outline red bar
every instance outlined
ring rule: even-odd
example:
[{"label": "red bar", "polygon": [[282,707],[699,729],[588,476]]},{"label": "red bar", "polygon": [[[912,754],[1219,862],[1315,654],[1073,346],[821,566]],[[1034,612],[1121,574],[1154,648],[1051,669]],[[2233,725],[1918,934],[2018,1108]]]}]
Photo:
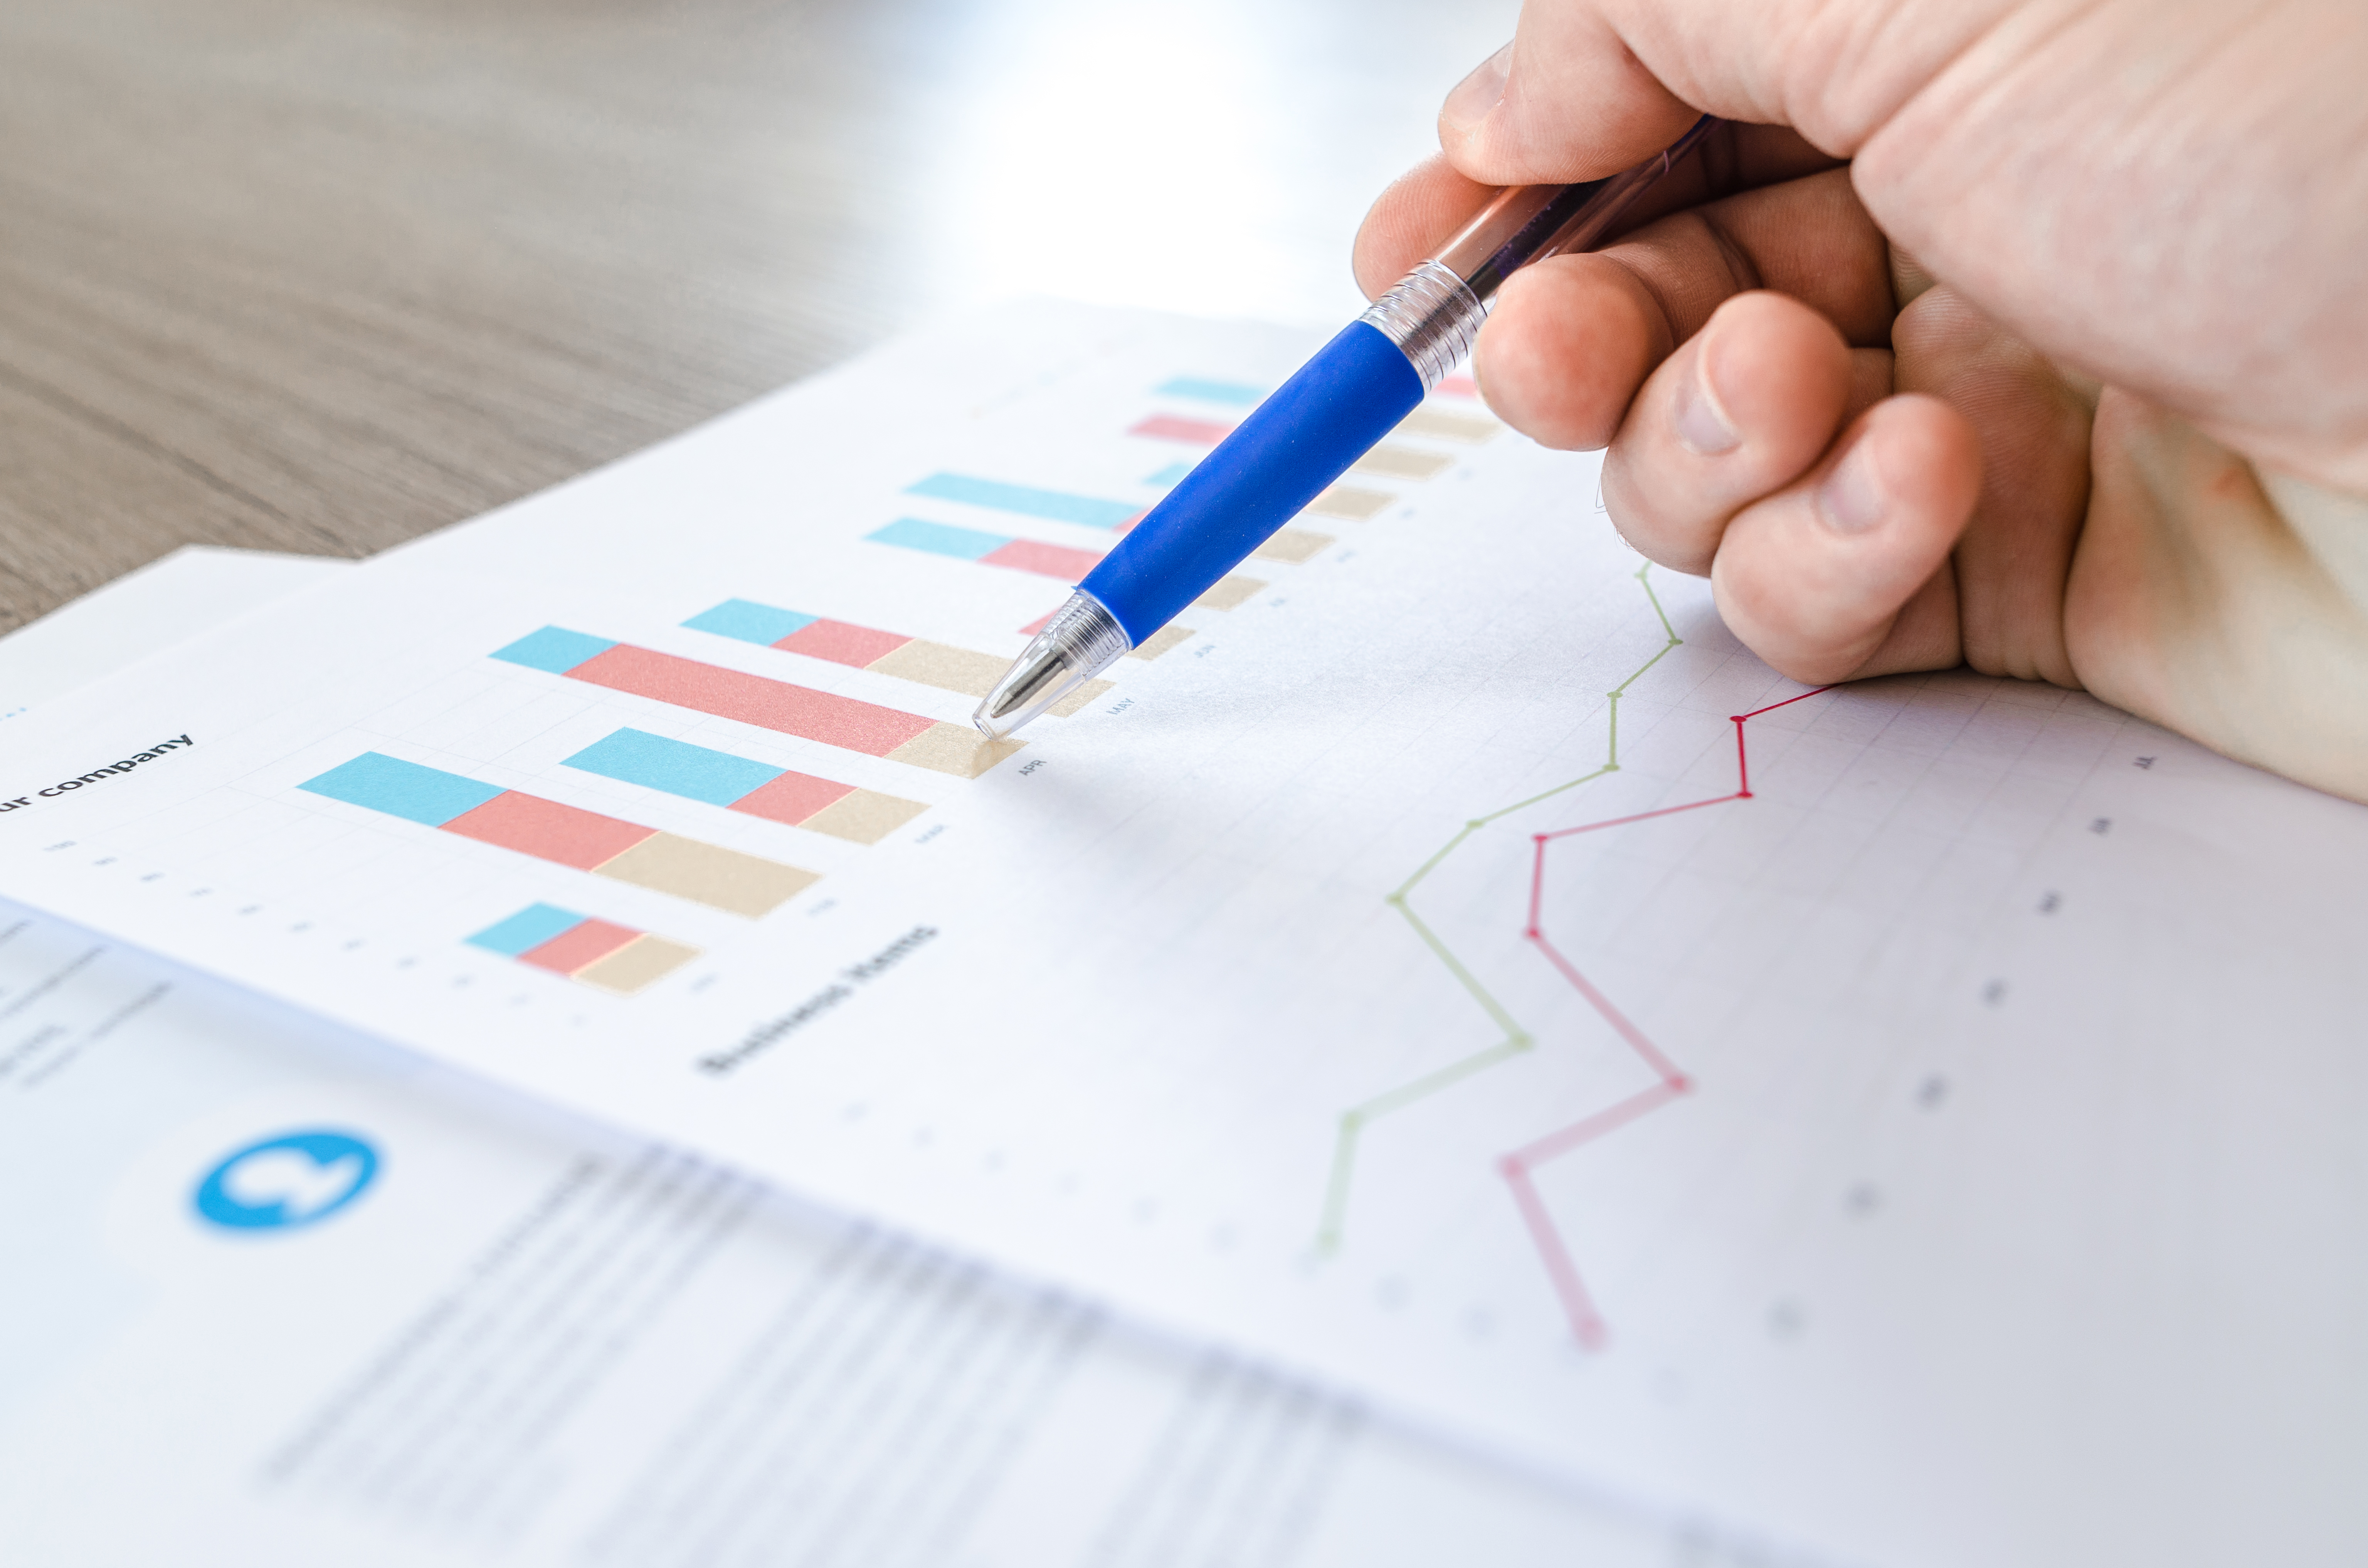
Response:
[{"label": "red bar", "polygon": [[1128,431],[1129,435],[1213,447],[1230,434],[1234,426],[1221,422],[1191,419],[1169,415],[1154,415],[1140,421]]},{"label": "red bar", "polygon": [[518,961],[558,973],[570,976],[628,944],[643,934],[635,930],[596,918],[586,918],[575,926],[521,955]]},{"label": "red bar", "polygon": [[1100,552],[1063,547],[1022,540],[1010,542],[981,558],[985,563],[1038,574],[1073,584],[1083,579],[1103,560]]},{"label": "red bar", "polygon": [[908,643],[912,638],[823,619],[773,643],[772,647],[860,668]]},{"label": "red bar", "polygon": [[510,790],[442,825],[442,830],[580,869],[592,869],[655,834],[657,830]]},{"label": "red bar", "polygon": [[731,804],[727,809],[795,826],[853,791],[853,786],[792,772],[787,772]]},{"label": "red bar", "polygon": [[567,671],[569,677],[703,712],[882,757],[932,727],[933,721],[904,711],[621,643]]},{"label": "red bar", "polygon": [[1043,630],[1059,612],[1058,608],[1019,629],[1019,634],[1032,638]]},{"label": "red bar", "polygon": [[1479,394],[1475,381],[1470,375],[1452,375],[1444,379],[1436,390],[1441,394],[1463,398],[1477,398]]}]

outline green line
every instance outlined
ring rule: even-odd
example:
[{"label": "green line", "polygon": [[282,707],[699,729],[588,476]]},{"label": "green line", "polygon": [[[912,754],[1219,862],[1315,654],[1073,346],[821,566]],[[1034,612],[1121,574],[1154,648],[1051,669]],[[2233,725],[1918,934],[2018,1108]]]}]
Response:
[{"label": "green line", "polygon": [[1477,820],[1482,824],[1492,823],[1501,817],[1527,808],[1600,777],[1608,772],[1616,770],[1616,765],[1608,763],[1595,770],[1545,790],[1526,800],[1502,809]]},{"label": "green line", "polygon": [[1341,1116],[1315,1243],[1319,1255],[1337,1253],[1343,1234],[1358,1152],[1363,1131],[1374,1120],[1431,1097],[1461,1082],[1533,1049],[1534,1039],[1420,918],[1407,902],[1414,889],[1477,831],[1499,819],[1618,770],[1618,704],[1629,687],[1681,642],[1649,581],[1649,562],[1634,574],[1668,639],[1662,647],[1608,694],[1607,760],[1598,768],[1518,802],[1473,819],[1385,899],[1505,1035],[1503,1040],[1353,1106]]},{"label": "green line", "polygon": [[1466,839],[1486,819],[1469,823],[1445,846],[1422,865],[1398,890],[1386,896],[1385,902],[1400,905],[1412,889]]},{"label": "green line", "polygon": [[1640,566],[1635,575],[1662,626],[1670,646],[1678,645],[1681,642],[1669,620],[1649,581],[1650,563]]},{"label": "green line", "polygon": [[1365,1124],[1531,1049],[1535,1042],[1524,1034],[1481,1051],[1352,1108],[1342,1116],[1317,1238],[1318,1252],[1328,1254],[1337,1251],[1344,1223],[1359,1140]]},{"label": "green line", "polygon": [[1401,913],[1419,936],[1508,1038],[1526,1038],[1525,1033],[1508,1013],[1464,967],[1457,958],[1412,910],[1401,904]]}]

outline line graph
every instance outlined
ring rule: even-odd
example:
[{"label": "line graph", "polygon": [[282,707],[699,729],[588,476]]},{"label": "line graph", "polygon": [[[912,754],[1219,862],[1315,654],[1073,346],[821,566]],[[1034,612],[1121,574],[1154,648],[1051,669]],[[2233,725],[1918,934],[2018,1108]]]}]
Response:
[{"label": "line graph", "polygon": [[1828,688],[1820,687],[1731,717],[1736,738],[1737,789],[1730,793],[1652,811],[1535,835],[1529,917],[1523,934],[1656,1076],[1655,1085],[1610,1107],[1506,1153],[1497,1163],[1577,1337],[1590,1350],[1600,1349],[1608,1340],[1608,1327],[1576,1266],[1566,1242],[1537,1190],[1531,1175],[1538,1167],[1600,1139],[1674,1101],[1692,1088],[1692,1080],[1562,953],[1544,932],[1543,909],[1547,856],[1555,843],[1573,836],[1750,799],[1746,726],[1750,719],[1804,699]]},{"label": "line graph", "polygon": [[[1534,835],[1531,881],[1523,936],[1655,1076],[1651,1085],[1500,1156],[1497,1164],[1575,1335],[1590,1351],[1608,1344],[1609,1329],[1534,1179],[1535,1171],[1670,1104],[1692,1089],[1692,1080],[1564,953],[1545,932],[1545,877],[1549,852],[1560,840],[1751,799],[1746,726],[1750,720],[1829,689],[1821,687],[1731,717],[1736,745],[1736,787],[1732,792]],[[1681,643],[1652,585],[1649,563],[1634,575],[1666,637],[1662,646],[1607,694],[1607,750],[1601,766],[1559,785],[1471,820],[1385,899],[1504,1035],[1502,1040],[1349,1108],[1340,1119],[1315,1244],[1319,1256],[1338,1253],[1343,1238],[1361,1136],[1375,1120],[1419,1104],[1536,1048],[1537,1040],[1417,913],[1411,901],[1416,889],[1474,835],[1505,818],[1619,770],[1618,704],[1634,684]]]}]

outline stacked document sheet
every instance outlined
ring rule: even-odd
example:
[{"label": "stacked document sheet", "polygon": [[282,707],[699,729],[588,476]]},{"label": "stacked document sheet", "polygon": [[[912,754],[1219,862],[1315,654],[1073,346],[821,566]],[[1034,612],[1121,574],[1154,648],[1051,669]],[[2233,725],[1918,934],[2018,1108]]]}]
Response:
[{"label": "stacked document sheet", "polygon": [[[0,1563],[183,1561],[193,1539],[240,1562],[962,1563],[2354,1562],[2368,1541],[2362,1451],[2368,1090],[2351,990],[2368,811],[2252,772],[2077,694],[1952,672],[1812,692],[1766,669],[1719,627],[1703,585],[1645,567],[1600,515],[1594,460],[1527,444],[1452,381],[1338,486],[1096,687],[1002,744],[968,729],[974,700],[1113,540],[1315,345],[1300,334],[1042,303],[905,342],[626,461],[356,567],[172,562],[1,649],[0,913],[0,1228],[13,1278],[0,1378]],[[64,692],[139,597],[217,602],[227,619]]]}]

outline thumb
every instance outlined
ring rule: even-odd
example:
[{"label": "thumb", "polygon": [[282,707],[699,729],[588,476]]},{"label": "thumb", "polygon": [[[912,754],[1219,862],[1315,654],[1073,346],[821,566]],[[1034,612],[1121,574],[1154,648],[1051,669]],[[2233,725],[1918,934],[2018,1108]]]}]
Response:
[{"label": "thumb", "polygon": [[1651,74],[1598,17],[1578,6],[1545,8],[1526,6],[1515,40],[1490,56],[1452,90],[1439,114],[1439,135],[1449,160],[1464,176],[1488,185],[1568,183],[1608,176],[1676,140],[1698,115]]}]

